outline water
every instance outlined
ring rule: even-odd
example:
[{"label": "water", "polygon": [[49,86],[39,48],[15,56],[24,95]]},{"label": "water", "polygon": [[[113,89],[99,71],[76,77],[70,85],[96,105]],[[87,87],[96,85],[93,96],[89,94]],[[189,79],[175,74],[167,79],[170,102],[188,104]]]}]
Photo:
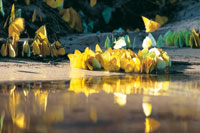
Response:
[{"label": "water", "polygon": [[149,75],[122,75],[120,76],[86,77],[79,77],[73,78],[69,81],[29,82],[9,82],[1,83],[0,95],[0,131],[9,133],[32,132],[32,133],[39,132],[53,132],[71,132],[69,133],[77,132],[86,133],[90,132],[101,133],[107,132],[120,133],[125,133],[129,132],[138,133],[138,132],[145,133],[153,132],[158,133],[168,132],[179,133],[186,133],[190,132],[194,133],[200,131],[200,77],[196,77],[187,75]]}]

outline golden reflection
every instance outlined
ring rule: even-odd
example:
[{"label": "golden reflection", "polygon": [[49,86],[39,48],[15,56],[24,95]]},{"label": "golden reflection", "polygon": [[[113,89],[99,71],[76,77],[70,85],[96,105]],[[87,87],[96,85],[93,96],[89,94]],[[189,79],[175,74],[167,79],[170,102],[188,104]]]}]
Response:
[{"label": "golden reflection", "polygon": [[17,125],[18,127],[23,129],[26,128],[27,128],[28,120],[28,116],[26,119],[25,116],[25,112],[23,110],[21,105],[24,103],[22,102],[24,98],[20,93],[19,91],[15,91],[16,87],[15,85],[9,85],[8,89],[9,88],[10,89],[9,104],[10,113],[13,123]]},{"label": "golden reflection", "polygon": [[93,107],[90,107],[90,118],[92,121],[92,122],[96,123],[98,118],[97,116],[97,112],[95,107],[91,106]]},{"label": "golden reflection", "polygon": [[160,126],[160,122],[153,118],[145,118],[145,133],[149,133],[154,131],[158,129]]},{"label": "golden reflection", "polygon": [[17,126],[23,129],[23,128],[27,128],[26,127],[25,123],[26,125],[25,117],[24,113],[21,113],[17,114],[17,115],[12,117],[13,119],[13,123],[16,123]]},{"label": "golden reflection", "polygon": [[[67,89],[66,85],[66,81],[55,81],[57,82],[45,83],[37,82],[31,83],[27,83],[17,84],[19,83],[13,84],[15,83],[9,84],[4,84],[0,86],[1,88],[1,93],[8,95],[8,103],[6,109],[9,109],[5,112],[8,112],[8,117],[10,117],[12,121],[13,125],[9,125],[13,127],[12,130],[8,129],[6,129],[7,131],[5,132],[13,132],[13,130],[17,130],[14,132],[19,132],[21,131],[17,129],[29,129],[31,123],[30,118],[30,114],[27,114],[27,110],[31,110],[34,116],[37,118],[39,117],[43,122],[40,126],[35,128],[42,129],[42,130],[45,128],[39,128],[46,126],[42,124],[46,124],[59,122],[64,120],[64,110],[62,105],[56,105],[56,108],[49,108],[47,111],[48,105],[48,98],[49,94],[62,91],[63,89]],[[2,120],[1,121],[0,126],[3,125]],[[0,132],[2,130],[1,126],[0,128]]]},{"label": "golden reflection", "polygon": [[144,96],[143,99],[142,108],[143,106],[143,111],[146,117],[149,117],[151,115],[152,109],[152,104],[150,102],[150,97],[148,96]]},{"label": "golden reflection", "polygon": [[126,104],[127,95],[126,94],[118,93],[114,93],[114,99],[115,103],[116,103],[121,106],[125,106]]},{"label": "golden reflection", "polygon": [[[47,126],[53,124],[61,122],[65,120],[82,120],[84,111],[88,113],[88,117],[93,123],[97,123],[100,118],[102,118],[102,110],[98,108],[98,103],[96,106],[95,100],[91,103],[90,96],[98,93],[105,94],[109,94],[116,104],[125,108],[127,104],[127,99],[130,94],[138,94],[143,97],[142,102],[139,108],[142,108],[145,116],[145,133],[148,133],[157,130],[160,126],[160,122],[154,118],[152,118],[152,113],[157,109],[162,113],[167,111],[174,116],[183,118],[185,117],[189,118],[190,116],[194,119],[200,119],[199,111],[200,107],[197,103],[199,100],[197,91],[200,87],[200,83],[199,81],[175,82],[171,81],[168,75],[157,76],[143,75],[108,76],[100,77],[79,77],[76,75],[74,79],[73,77],[68,85],[65,81],[24,83],[9,83],[1,85],[0,93],[8,97],[6,101],[5,110],[5,115],[1,115],[0,132],[3,129],[1,125],[5,123],[4,119],[8,120],[12,122],[10,125],[6,125],[8,132],[19,132],[23,129],[37,129],[37,132],[48,132]],[[176,97],[176,100],[169,100],[170,108],[163,109],[158,108],[163,105],[153,106],[151,97],[156,96],[163,96],[172,94],[173,92],[182,98]],[[188,95],[194,94],[190,101],[181,95],[185,92]],[[82,113],[82,117],[74,119],[74,114],[78,116]],[[117,106],[110,106],[113,108],[120,108]],[[92,104],[88,108],[87,107],[88,104]],[[175,91],[177,88],[182,90]],[[85,95],[76,95],[81,93]],[[38,124],[32,124],[33,121]],[[86,101],[82,99],[86,97]],[[184,90],[181,88],[184,87]]]},{"label": "golden reflection", "polygon": [[[121,106],[127,105],[126,104],[127,95],[132,94],[162,95],[165,95],[166,90],[168,90],[169,86],[169,79],[168,75],[164,75],[159,77],[155,76],[143,75],[133,75],[135,76],[130,75],[126,75],[127,76],[114,76],[94,77],[82,77],[82,75],[79,79],[77,75],[76,78],[72,78],[70,82],[70,86],[68,90],[69,91],[71,91],[75,93],[82,93],[86,95],[87,97],[92,94],[101,92],[102,91],[106,93],[112,93],[114,96],[114,102]],[[163,80],[159,79],[163,78]]]},{"label": "golden reflection", "polygon": [[151,97],[147,96],[143,96],[143,101],[142,103],[143,111],[146,117],[145,120],[145,133],[149,133],[154,131],[158,129],[160,126],[160,122],[155,119],[150,117],[152,112],[152,110]]},{"label": "golden reflection", "polygon": [[47,112],[43,114],[42,118],[46,124],[50,124],[60,122],[64,120],[64,111],[63,106],[58,105],[58,106],[55,107],[57,108],[52,108],[48,110],[47,111]]},{"label": "golden reflection", "polygon": [[43,109],[46,113],[47,104],[48,96],[48,91],[46,91],[36,90],[34,94],[35,94],[35,99],[38,104],[42,110]]},{"label": "golden reflection", "polygon": [[15,92],[16,86],[12,84],[12,85],[9,86],[10,94],[13,94],[14,90]]},{"label": "golden reflection", "polygon": [[142,94],[161,95],[165,95],[165,91],[168,90],[169,86],[169,80],[168,76],[163,75],[163,76],[165,80],[159,80],[159,77],[154,76],[140,75],[130,76],[132,75],[128,75],[124,77],[116,76],[94,77],[88,77],[76,78],[72,78],[70,82],[70,86],[68,90],[77,93],[83,93],[87,96],[88,96],[94,93],[98,93],[101,91],[103,91],[107,93],[119,93],[128,95],[131,94]]},{"label": "golden reflection", "polygon": [[0,118],[0,133],[2,133],[2,130],[3,128],[5,115],[5,111],[2,111]]}]

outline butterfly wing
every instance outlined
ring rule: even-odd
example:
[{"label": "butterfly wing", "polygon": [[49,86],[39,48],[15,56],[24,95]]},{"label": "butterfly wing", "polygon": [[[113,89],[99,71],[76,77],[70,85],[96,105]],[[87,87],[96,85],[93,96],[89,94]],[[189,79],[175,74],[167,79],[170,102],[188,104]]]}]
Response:
[{"label": "butterfly wing", "polygon": [[147,18],[143,16],[142,17],[146,30],[146,32],[153,32],[162,26],[158,23]]},{"label": "butterfly wing", "polygon": [[16,39],[14,40],[19,40],[20,33],[24,30],[25,26],[24,23],[24,19],[22,18],[19,18],[15,19],[9,26],[9,30],[8,28],[9,33],[9,37],[12,37]]},{"label": "butterfly wing", "polygon": [[150,20],[149,28],[149,32],[153,32],[160,28],[162,26],[160,24],[154,21]]}]

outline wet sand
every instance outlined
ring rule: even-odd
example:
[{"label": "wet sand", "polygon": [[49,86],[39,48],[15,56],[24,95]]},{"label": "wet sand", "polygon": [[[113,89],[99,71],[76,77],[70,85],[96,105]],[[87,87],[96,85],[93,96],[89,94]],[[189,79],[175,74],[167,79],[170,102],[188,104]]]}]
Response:
[{"label": "wet sand", "polygon": [[[95,76],[116,75],[125,75],[125,73],[123,72],[115,72],[97,71],[93,71],[77,69],[73,69],[70,67],[69,60],[64,60],[60,62],[41,62],[28,59],[17,58],[13,59],[9,58],[1,58],[0,61],[0,82],[11,81],[38,81],[59,80],[69,80],[73,77],[76,76]],[[172,66],[170,69],[170,73],[175,74],[173,73],[194,74],[200,74],[200,54],[199,49],[183,48],[184,49],[176,48],[172,48],[165,48],[172,60]],[[131,74],[133,73],[128,73]]]}]

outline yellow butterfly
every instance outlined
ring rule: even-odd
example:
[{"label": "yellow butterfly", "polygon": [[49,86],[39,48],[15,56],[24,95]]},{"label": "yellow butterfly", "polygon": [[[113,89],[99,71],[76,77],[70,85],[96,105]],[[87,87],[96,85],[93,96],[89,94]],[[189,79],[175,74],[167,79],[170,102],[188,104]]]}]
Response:
[{"label": "yellow butterfly", "polygon": [[57,54],[62,56],[65,55],[66,52],[64,48],[60,42],[58,41],[56,41],[55,44],[58,48],[57,50]]},{"label": "yellow butterfly", "polygon": [[37,13],[36,12],[36,7],[33,12],[32,18],[32,22],[35,22]]},{"label": "yellow butterfly", "polygon": [[90,6],[93,7],[96,5],[97,1],[98,0],[90,0]]},{"label": "yellow butterfly", "polygon": [[3,57],[7,56],[8,52],[7,54],[7,46],[8,48],[7,43],[4,43],[1,47],[1,54]]},{"label": "yellow butterfly", "polygon": [[62,55],[61,56],[65,55],[65,53],[66,53],[64,48],[60,48],[56,51],[58,51],[58,55]]},{"label": "yellow butterfly", "polygon": [[39,13],[40,21],[42,22],[43,21],[42,12],[40,8],[39,9]]},{"label": "yellow butterfly", "polygon": [[30,47],[28,41],[26,41],[28,40],[24,41],[22,49],[22,55],[24,58],[24,54],[27,54],[28,58],[30,55]]},{"label": "yellow butterfly", "polygon": [[30,5],[30,0],[25,0],[26,5]]},{"label": "yellow butterfly", "polygon": [[164,25],[166,22],[167,24],[168,18],[165,16],[156,15],[155,17],[155,21],[159,23],[160,25]]},{"label": "yellow butterfly", "polygon": [[15,5],[13,3],[11,10],[11,21],[12,23],[15,19]]},{"label": "yellow butterfly", "polygon": [[41,52],[44,57],[47,56],[51,55],[50,54],[50,50],[49,46],[47,42],[43,41],[41,48]]},{"label": "yellow butterfly", "polygon": [[48,4],[46,5],[48,5],[53,8],[57,8],[62,7],[62,6],[64,2],[64,0],[42,0]]},{"label": "yellow butterfly", "polygon": [[40,27],[35,33],[37,34],[41,33],[45,36],[46,36],[47,39],[47,35],[46,26],[44,25]]},{"label": "yellow butterfly", "polygon": [[41,51],[40,50],[39,43],[38,45],[39,41],[38,40],[34,40],[33,44],[32,42],[32,47],[33,47],[32,51],[34,55],[40,55]]},{"label": "yellow butterfly", "polygon": [[194,28],[192,31],[192,33],[194,38],[195,46],[198,47],[200,46],[200,42],[199,35],[195,30]]},{"label": "yellow butterfly", "polygon": [[14,49],[11,43],[9,45],[9,56],[13,58],[16,57],[16,54]]},{"label": "yellow butterfly", "polygon": [[68,8],[66,9],[60,10],[59,12],[62,17],[63,20],[69,23],[69,26],[73,29],[74,29],[79,32],[82,32],[83,31],[83,27],[82,22],[80,16],[78,12],[72,8]]},{"label": "yellow butterfly", "polygon": [[8,33],[9,31],[9,37],[11,37],[15,40],[18,41],[19,39],[20,34],[24,29],[25,28],[24,19],[22,18],[16,18],[9,26]]},{"label": "yellow butterfly", "polygon": [[153,32],[157,30],[157,29],[161,27],[162,26],[158,23],[143,16],[142,15],[142,19],[143,19],[146,30],[146,32]]}]

